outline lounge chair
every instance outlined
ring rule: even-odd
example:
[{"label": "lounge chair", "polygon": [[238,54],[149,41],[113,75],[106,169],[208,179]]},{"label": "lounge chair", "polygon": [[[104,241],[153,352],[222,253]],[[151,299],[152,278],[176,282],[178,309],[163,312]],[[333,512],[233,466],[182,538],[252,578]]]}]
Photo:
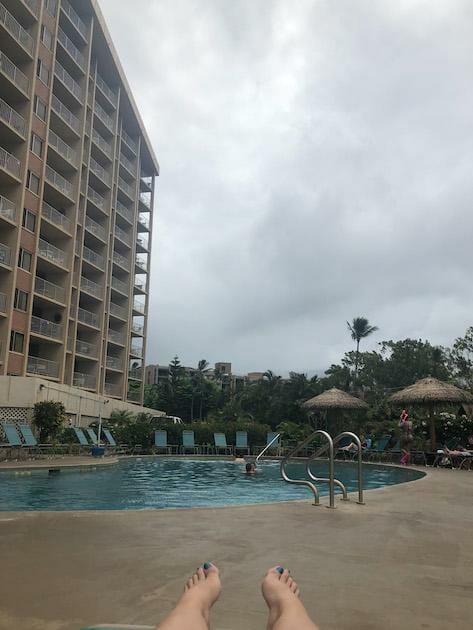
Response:
[{"label": "lounge chair", "polygon": [[94,445],[98,445],[98,437],[93,428],[88,427],[85,430],[93,446]]},{"label": "lounge chair", "polygon": [[[19,458],[21,454],[23,446],[23,443],[16,427],[16,425],[9,423],[4,423],[3,428],[7,442],[5,446],[10,449],[6,457],[12,457]],[[16,452],[14,457],[13,455],[14,449]]]},{"label": "lounge chair", "polygon": [[214,438],[215,450],[216,454],[220,454],[221,450],[223,450],[225,454],[232,454],[232,447],[227,445],[226,436],[224,433],[214,433]]},{"label": "lounge chair", "polygon": [[236,436],[235,455],[240,451],[245,451],[248,456],[250,453],[250,448],[248,444],[248,435],[246,431],[236,431]]},{"label": "lounge chair", "polygon": [[366,452],[370,461],[374,459],[379,459],[385,451],[386,446],[391,438],[390,436],[385,436],[385,437],[374,440],[374,446]]},{"label": "lounge chair", "polygon": [[73,427],[74,432],[81,446],[89,446],[89,443],[81,427]]},{"label": "lounge chair", "polygon": [[166,454],[172,454],[172,448],[167,442],[167,430],[155,430],[155,444],[154,451],[156,452],[160,450],[168,453]]},{"label": "lounge chair", "polygon": [[106,439],[110,447],[117,447],[117,445],[116,441],[111,433],[109,429],[104,428],[103,427],[102,432]]},{"label": "lounge chair", "polygon": [[35,451],[41,455],[43,454],[42,448],[38,444],[37,440],[32,431],[30,425],[25,423],[23,424],[19,424],[19,429],[23,437],[25,445],[31,451]]},{"label": "lounge chair", "polygon": [[402,451],[400,446],[400,442],[399,440],[389,449],[385,449],[382,455],[382,458],[391,463],[393,463],[395,456],[398,460],[400,459],[402,455]]},{"label": "lounge chair", "polygon": [[194,431],[190,430],[184,430],[182,433],[182,440],[181,453],[184,454],[187,450],[191,450],[195,453],[199,453],[200,448],[195,444],[194,437]]}]

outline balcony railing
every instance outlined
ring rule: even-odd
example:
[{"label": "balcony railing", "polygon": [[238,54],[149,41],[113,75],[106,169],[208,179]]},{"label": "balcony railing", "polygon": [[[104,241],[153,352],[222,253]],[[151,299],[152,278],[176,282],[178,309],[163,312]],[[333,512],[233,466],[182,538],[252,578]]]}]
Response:
[{"label": "balcony railing", "polygon": [[129,371],[129,378],[136,380],[142,380],[142,372],[141,368],[131,368]]},{"label": "balcony railing", "polygon": [[4,149],[0,147],[0,168],[8,172],[15,177],[18,178],[20,177],[21,169],[21,164],[19,160],[14,156],[8,152]]},{"label": "balcony railing", "polygon": [[83,37],[87,41],[87,28],[85,24],[78,15],[67,0],[62,0],[61,7],[65,13],[69,18],[71,22]]},{"label": "balcony railing", "polygon": [[26,76],[4,53],[0,51],[0,70],[21,90],[25,93],[29,95],[29,90],[30,84],[29,80]]},{"label": "balcony railing", "polygon": [[150,176],[143,176],[140,178],[142,183],[151,190],[152,188],[152,184],[153,178]]},{"label": "balcony railing", "polygon": [[76,387],[90,389],[95,389],[96,385],[96,378],[94,375],[81,373],[79,372],[74,372],[73,379],[73,386]]},{"label": "balcony railing", "polygon": [[17,215],[16,208],[14,203],[8,199],[0,195],[0,216],[15,223]]},{"label": "balcony railing", "polygon": [[72,41],[59,26],[57,36],[58,40],[82,70],[85,70],[86,64],[86,60],[84,55],[83,55]]},{"label": "balcony railing", "polygon": [[45,172],[46,180],[66,196],[72,200],[73,200],[73,188],[72,184],[48,165],[46,165]]},{"label": "balcony railing", "polygon": [[0,119],[4,121],[8,125],[13,128],[23,137],[25,136],[25,119],[4,101],[0,97]]},{"label": "balcony railing", "polygon": [[56,301],[61,303],[65,303],[65,289],[42,278],[36,276],[35,283],[35,290],[38,294]]},{"label": "balcony railing", "polygon": [[37,17],[39,13],[39,0],[23,0],[24,4],[25,4],[29,7],[33,14]]},{"label": "balcony railing", "polygon": [[124,155],[120,153],[120,161],[125,167],[125,168],[133,174],[135,174],[136,170],[136,166]]},{"label": "balcony railing", "polygon": [[89,311],[79,307],[78,312],[78,320],[83,323],[94,327],[99,328],[99,319],[98,315]]},{"label": "balcony railing", "polygon": [[108,340],[114,343],[116,343],[120,345],[125,345],[125,336],[123,333],[116,331],[112,329],[108,329]]},{"label": "balcony railing", "polygon": [[55,339],[61,339],[63,334],[63,326],[55,323],[49,320],[41,318],[36,316],[31,316],[31,332],[47,337]]},{"label": "balcony railing", "polygon": [[121,216],[131,223],[133,223],[133,218],[134,214],[133,210],[129,209],[123,204],[119,201],[117,199],[116,204],[116,210],[120,216]]},{"label": "balcony railing", "polygon": [[113,105],[116,105],[117,99],[117,94],[113,92],[111,88],[107,85],[101,76],[97,73],[96,80],[96,84],[99,88],[105,95]]},{"label": "balcony railing", "polygon": [[141,191],[139,198],[140,198],[140,202],[144,204],[147,208],[151,209],[151,200],[150,193],[142,192]]},{"label": "balcony railing", "polygon": [[137,334],[143,336],[144,332],[144,326],[141,324],[134,323],[132,326],[132,332]]},{"label": "balcony railing", "polygon": [[121,190],[122,190],[132,199],[134,199],[135,195],[135,189],[126,182],[120,177],[118,179],[118,184]]},{"label": "balcony railing", "polygon": [[97,356],[97,348],[98,348],[97,344],[94,344],[78,339],[76,341],[76,353],[94,358],[98,357]]},{"label": "balcony railing", "polygon": [[132,345],[130,348],[130,354],[134,356],[141,357],[143,356],[143,348],[141,347],[136,346]]},{"label": "balcony railing", "polygon": [[132,235],[128,234],[117,225],[115,225],[115,236],[123,242],[129,246],[131,246],[131,236]]},{"label": "balcony railing", "polygon": [[50,129],[49,131],[48,140],[49,145],[55,149],[57,153],[58,153],[74,166],[77,166],[77,155],[76,151],[60,138],[55,132]]},{"label": "balcony railing", "polygon": [[112,288],[126,295],[128,295],[129,289],[128,290],[128,285],[114,276],[112,276],[111,284]]},{"label": "balcony railing", "polygon": [[103,293],[103,286],[81,275],[80,289],[96,297],[101,298]]},{"label": "balcony railing", "polygon": [[106,394],[112,396],[121,398],[122,396],[122,388],[119,384],[109,383],[105,382],[105,390]]},{"label": "balcony railing", "polygon": [[148,250],[148,237],[137,236],[137,244],[142,248],[146,250]]},{"label": "balcony railing", "polygon": [[66,261],[66,255],[64,251],[54,246],[51,243],[41,238],[39,240],[39,247],[38,249],[39,253],[42,257],[59,265],[64,266]]},{"label": "balcony railing", "polygon": [[102,138],[102,136],[94,129],[92,129],[92,139],[95,144],[100,147],[103,152],[111,159],[112,157],[112,146]]},{"label": "balcony railing", "polygon": [[110,186],[111,182],[111,175],[92,157],[90,157],[90,169],[95,175],[109,186]]},{"label": "balcony railing", "polygon": [[127,399],[130,401],[139,402],[141,401],[141,392],[138,390],[129,390],[127,395]]},{"label": "balcony railing", "polygon": [[5,313],[6,313],[6,310],[7,298],[6,294],[0,292],[0,312]]},{"label": "balcony railing", "polygon": [[118,370],[123,370],[123,360],[119,358],[110,356],[107,356],[106,363],[107,368]]},{"label": "balcony railing", "polygon": [[148,269],[147,265],[147,261],[140,260],[139,258],[136,258],[135,261],[136,266],[142,270],[142,271],[147,273]]},{"label": "balcony railing", "polygon": [[138,223],[147,230],[149,231],[150,222],[148,217],[146,215],[142,214],[140,214],[138,218]]},{"label": "balcony railing", "polygon": [[81,103],[83,100],[83,92],[80,86],[73,78],[57,60],[55,63],[55,74],[66,86],[74,95]]},{"label": "balcony railing", "polygon": [[71,223],[69,219],[64,215],[49,204],[47,202],[43,202],[42,209],[42,217],[49,221],[51,223],[65,231],[71,234]]},{"label": "balcony railing", "polygon": [[42,375],[54,378],[58,378],[59,374],[59,365],[57,362],[33,356],[28,356],[28,360],[27,369],[28,373]]},{"label": "balcony railing", "polygon": [[78,134],[80,134],[80,121],[53,93],[51,103],[52,108],[67,124]]},{"label": "balcony railing", "polygon": [[126,257],[115,251],[113,253],[113,261],[117,264],[126,269],[129,270],[129,263]]},{"label": "balcony railing", "polygon": [[85,221],[85,227],[88,231],[92,233],[100,239],[106,242],[107,240],[107,232],[104,227],[99,224],[88,216],[86,216]]},{"label": "balcony railing", "polygon": [[93,202],[96,206],[105,212],[106,207],[106,203],[104,197],[103,197],[93,189],[89,186],[88,189],[88,199]]},{"label": "balcony railing", "polygon": [[127,320],[128,318],[128,313],[126,309],[112,302],[110,302],[109,312],[113,315],[122,319]]},{"label": "balcony railing", "polygon": [[95,107],[94,105],[95,113],[97,116],[108,129],[113,132],[114,124],[113,120],[102,107],[98,102],[95,102]]},{"label": "balcony railing", "polygon": [[0,5],[0,22],[15,40],[27,51],[30,56],[33,54],[34,43],[33,39],[30,35],[13,16],[1,2]]},{"label": "balcony railing", "polygon": [[133,305],[133,309],[141,314],[144,314],[145,312],[145,304],[142,303],[137,300],[134,300]]},{"label": "balcony railing", "polygon": [[1,243],[0,244],[0,264],[6,265],[7,266],[11,266],[11,250],[8,246]]},{"label": "balcony railing", "polygon": [[146,292],[146,282],[140,279],[136,278],[134,281],[134,288],[142,292]]},{"label": "balcony railing", "polygon": [[95,252],[86,246],[84,246],[83,251],[83,258],[88,262],[103,270],[105,266],[105,258],[101,255]]},{"label": "balcony railing", "polygon": [[132,151],[136,154],[137,152],[137,144],[129,135],[123,128],[122,130],[122,139]]}]

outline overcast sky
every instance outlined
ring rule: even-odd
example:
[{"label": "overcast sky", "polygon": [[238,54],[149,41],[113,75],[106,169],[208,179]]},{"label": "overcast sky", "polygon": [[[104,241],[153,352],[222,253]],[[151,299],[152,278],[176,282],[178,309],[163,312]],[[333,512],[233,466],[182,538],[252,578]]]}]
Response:
[{"label": "overcast sky", "polygon": [[468,0],[296,0],[101,0],[101,6],[162,168],[157,184],[147,362],[166,363],[177,353],[184,364],[194,364],[200,359],[231,361],[235,371],[322,371],[352,347],[345,320],[364,315],[381,329],[363,347],[371,350],[381,339],[422,338],[446,345],[473,323],[472,256],[473,212],[473,3]]}]

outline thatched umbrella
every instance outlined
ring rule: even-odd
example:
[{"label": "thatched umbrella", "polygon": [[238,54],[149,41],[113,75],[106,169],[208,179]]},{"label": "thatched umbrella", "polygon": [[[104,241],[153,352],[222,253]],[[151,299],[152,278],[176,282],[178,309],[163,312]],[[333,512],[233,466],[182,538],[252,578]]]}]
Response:
[{"label": "thatched umbrella", "polygon": [[417,381],[416,383],[390,396],[389,401],[393,403],[406,404],[417,404],[427,406],[429,416],[431,447],[434,451],[436,447],[436,440],[434,416],[434,406],[449,403],[473,403],[473,395],[467,391],[461,389],[449,383],[444,382],[434,378],[428,377]]},{"label": "thatched umbrella", "polygon": [[304,402],[302,405],[305,409],[312,411],[321,411],[328,412],[332,410],[364,410],[368,408],[368,404],[362,400],[336,388],[332,388]]}]

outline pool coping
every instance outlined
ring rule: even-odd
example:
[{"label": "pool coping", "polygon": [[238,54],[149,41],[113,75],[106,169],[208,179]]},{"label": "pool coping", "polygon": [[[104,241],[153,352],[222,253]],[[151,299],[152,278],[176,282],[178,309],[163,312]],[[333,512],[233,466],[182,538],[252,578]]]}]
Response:
[{"label": "pool coping", "polygon": [[62,461],[57,459],[35,460],[31,460],[27,462],[4,462],[0,463],[0,474],[5,473],[12,473],[29,472],[50,470],[55,470],[93,469],[115,465],[119,463],[119,458],[115,456],[97,458],[87,461],[83,458],[79,461]]}]

